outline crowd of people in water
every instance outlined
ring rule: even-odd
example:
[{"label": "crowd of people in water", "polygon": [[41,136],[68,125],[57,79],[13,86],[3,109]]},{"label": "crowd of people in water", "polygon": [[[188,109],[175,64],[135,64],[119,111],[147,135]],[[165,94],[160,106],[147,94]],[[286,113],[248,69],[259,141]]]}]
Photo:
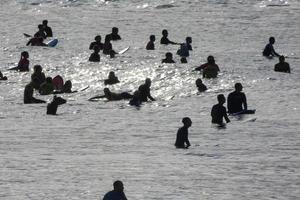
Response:
[{"label": "crowd of people in water", "polygon": [[[43,103],[47,103],[43,100],[33,97],[34,90],[38,91],[40,95],[54,95],[52,102],[47,105],[47,114],[51,114],[55,115],[59,105],[66,103],[65,99],[56,96],[56,94],[69,93],[73,93],[78,91],[72,91],[72,84],[71,80],[64,81],[60,74],[55,77],[46,76],[42,69],[41,65],[34,65],[34,70],[29,83],[25,85],[24,94],[24,104]],[[242,91],[242,83],[236,83],[234,92],[230,93],[227,98],[227,110],[223,105],[226,101],[225,97],[222,93],[217,96],[218,103],[212,107],[211,111],[212,123],[224,126],[223,118],[227,123],[230,122],[227,113],[231,114],[238,113],[249,113],[247,106],[246,96]],[[140,106],[144,102],[156,100],[151,94],[151,79],[146,77],[145,83],[139,86],[137,90],[132,93],[126,92],[121,92],[117,93],[112,91],[106,86],[103,90],[103,95],[97,95],[88,100],[95,101],[105,97],[108,101],[129,100],[129,105],[136,106]],[[117,53],[113,48],[111,41],[121,40],[118,27],[113,27],[111,33],[107,34],[103,44],[100,35],[95,36],[94,41],[90,43],[89,50],[93,51],[89,58],[89,62],[100,62],[100,50],[104,55],[108,55],[113,59]],[[190,55],[190,51],[193,51],[192,44],[192,37],[187,36],[184,43],[179,43],[172,41],[168,38],[169,32],[164,28],[160,42],[161,45],[178,45],[180,49],[175,53],[181,58],[180,63],[187,63],[187,59]],[[38,30],[33,36],[26,34],[23,35],[30,38],[26,45],[37,46],[47,46],[44,42],[45,38],[53,37],[52,29],[48,25],[48,21],[44,20],[38,26]],[[262,53],[267,58],[279,57],[279,62],[274,67],[274,71],[290,73],[291,72],[289,64],[285,61],[285,57],[279,54],[274,50],[275,38],[270,36],[269,42],[265,47]],[[194,71],[202,71],[202,78],[216,78],[220,70],[219,66],[216,64],[214,56],[210,55],[207,58],[207,62],[194,69]],[[183,118],[182,122],[184,126],[178,130],[175,146],[178,148],[187,148],[191,145],[188,139],[188,129],[192,123],[191,118]],[[9,69],[21,72],[29,72],[29,52],[23,51],[17,66]],[[121,82],[112,70],[104,81],[104,85],[112,85]],[[203,92],[208,89],[200,77],[194,82],[199,92]],[[150,35],[149,40],[146,46],[146,50],[155,50],[155,43],[156,39],[155,35]],[[161,62],[167,64],[175,63],[172,52],[166,52],[165,57]],[[0,73],[0,80],[6,80],[9,78]]]}]

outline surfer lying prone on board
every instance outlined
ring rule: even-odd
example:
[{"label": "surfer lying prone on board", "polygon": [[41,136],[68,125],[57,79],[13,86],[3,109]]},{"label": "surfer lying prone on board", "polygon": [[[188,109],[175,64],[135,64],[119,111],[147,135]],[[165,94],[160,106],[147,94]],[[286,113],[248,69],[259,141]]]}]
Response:
[{"label": "surfer lying prone on board", "polygon": [[126,99],[130,99],[134,96],[127,92],[117,93],[115,93],[111,92],[108,88],[104,88],[104,95],[96,96],[89,99],[89,101],[92,101],[96,99],[105,98],[110,101],[114,101]]}]

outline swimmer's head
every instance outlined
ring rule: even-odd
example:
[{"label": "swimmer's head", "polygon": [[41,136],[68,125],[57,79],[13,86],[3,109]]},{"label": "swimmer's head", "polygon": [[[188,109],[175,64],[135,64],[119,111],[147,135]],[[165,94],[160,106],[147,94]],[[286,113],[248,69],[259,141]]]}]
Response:
[{"label": "swimmer's head", "polygon": [[186,37],[186,43],[191,44],[192,42],[192,38],[190,37]]},{"label": "swimmer's head", "polygon": [[279,58],[279,61],[282,62],[280,63],[285,62],[285,58],[282,54]]},{"label": "swimmer's head", "polygon": [[190,127],[192,124],[192,122],[190,118],[189,117],[185,117],[182,119],[182,123],[183,123],[185,127]]},{"label": "swimmer's head", "polygon": [[172,53],[170,52],[168,52],[165,54],[166,58],[172,59],[173,57]]},{"label": "swimmer's head", "polygon": [[113,27],[112,30],[113,35],[114,34],[118,34],[118,28],[117,27]]},{"label": "swimmer's head", "polygon": [[155,35],[150,35],[150,41],[155,41]]},{"label": "swimmer's head", "polygon": [[118,181],[116,181],[113,183],[114,191],[123,192],[124,188],[122,181],[116,180]]},{"label": "swimmer's head", "polygon": [[273,44],[275,43],[275,38],[274,37],[270,37],[269,40],[270,43]]},{"label": "swimmer's head", "polygon": [[214,57],[210,55],[210,56],[207,57],[207,62],[211,64],[214,64],[215,62]]},{"label": "swimmer's head", "polygon": [[101,37],[102,36],[99,35],[95,36],[94,40],[95,38],[95,41],[100,42],[101,41]]},{"label": "swimmer's head", "polygon": [[23,51],[21,54],[21,57],[26,58],[26,59],[29,58],[29,53],[27,51]]},{"label": "swimmer's head", "polygon": [[220,104],[224,104],[226,100],[224,95],[223,94],[219,94],[217,97],[218,101]]},{"label": "swimmer's head", "polygon": [[168,36],[168,32],[165,28],[162,32],[162,35],[166,37]]},{"label": "swimmer's head", "polygon": [[238,91],[242,91],[243,87],[241,83],[236,83],[235,86],[235,90]]}]

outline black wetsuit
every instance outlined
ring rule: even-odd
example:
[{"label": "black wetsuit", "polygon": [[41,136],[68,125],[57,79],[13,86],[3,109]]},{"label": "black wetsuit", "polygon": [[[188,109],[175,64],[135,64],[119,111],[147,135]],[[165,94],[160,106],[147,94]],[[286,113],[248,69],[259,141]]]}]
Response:
[{"label": "black wetsuit", "polygon": [[92,62],[100,62],[100,55],[99,54],[94,52],[94,53],[91,54],[89,58],[89,61]]},{"label": "black wetsuit", "polygon": [[275,51],[272,44],[268,43],[270,44],[267,44],[263,52],[263,56],[269,57],[270,56],[279,56]]},{"label": "black wetsuit", "polygon": [[[176,148],[185,148],[191,145],[190,144],[190,143],[188,139],[188,128],[186,127],[182,127],[178,129],[177,134],[176,140],[175,144]],[[186,144],[187,146],[184,145]]]},{"label": "black wetsuit", "polygon": [[46,102],[42,100],[36,99],[33,97],[33,90],[34,92],[33,88],[34,89],[32,85],[31,84],[27,84],[25,87],[24,94],[24,104],[40,103],[46,103]]},{"label": "black wetsuit", "polygon": [[149,41],[146,47],[146,50],[154,50],[155,49],[154,42],[150,41]]},{"label": "black wetsuit", "polygon": [[105,79],[104,82],[105,85],[112,85],[120,82],[117,77],[113,79]]},{"label": "black wetsuit", "polygon": [[162,60],[162,63],[175,63],[175,61],[174,60],[165,58],[165,59]]},{"label": "black wetsuit", "polygon": [[223,117],[227,116],[226,109],[223,105],[219,104],[217,104],[213,106],[211,111],[212,123],[213,123],[221,125],[223,124]]},{"label": "black wetsuit", "polygon": [[196,87],[198,87],[198,91],[201,92],[203,92],[207,90],[207,87],[203,84],[201,84]]},{"label": "black wetsuit", "polygon": [[[247,102],[245,94],[243,92],[239,92],[235,91],[228,95],[227,102],[227,106],[229,114],[230,113],[236,113],[245,110],[247,110]],[[244,108],[243,110],[243,106],[244,104]]]},{"label": "black wetsuit", "polygon": [[60,105],[66,103],[66,100],[60,97],[54,97],[54,98],[51,103],[50,102],[47,106],[47,114],[54,115],[56,115],[57,109],[59,104]]},{"label": "black wetsuit", "polygon": [[39,73],[33,73],[31,76],[31,81],[33,82],[33,86],[35,89],[39,89],[41,84],[45,82],[46,78],[45,79],[45,75],[42,71],[41,73],[37,74]]},{"label": "black wetsuit", "polygon": [[39,38],[40,37],[44,39],[46,39],[46,35],[44,31],[39,31],[35,33],[34,36],[34,37],[38,37]]},{"label": "black wetsuit", "polygon": [[274,71],[279,72],[291,73],[290,72],[290,67],[288,63],[286,62],[282,62],[284,63],[277,63],[274,68]]},{"label": "black wetsuit", "polygon": [[44,26],[44,32],[46,33],[46,37],[53,37],[52,29],[50,27],[46,26],[45,28]]},{"label": "black wetsuit", "polygon": [[92,42],[89,47],[90,50],[93,50],[95,46],[98,46],[100,50],[104,50],[103,49],[104,44],[100,42],[95,42],[97,41],[93,42]]},{"label": "black wetsuit", "polygon": [[153,99],[151,95],[150,94],[150,87],[149,87],[145,84],[144,84],[140,86],[139,87],[138,89],[140,93],[140,100],[143,102],[147,102],[148,98],[152,100],[153,102],[154,98]]},{"label": "black wetsuit", "polygon": [[178,44],[176,43],[171,41],[166,37],[163,36],[160,41],[160,44],[166,44],[164,45],[173,44]]},{"label": "black wetsuit", "polygon": [[110,37],[112,41],[121,40],[121,39],[120,35],[111,33],[112,34],[108,34]]}]

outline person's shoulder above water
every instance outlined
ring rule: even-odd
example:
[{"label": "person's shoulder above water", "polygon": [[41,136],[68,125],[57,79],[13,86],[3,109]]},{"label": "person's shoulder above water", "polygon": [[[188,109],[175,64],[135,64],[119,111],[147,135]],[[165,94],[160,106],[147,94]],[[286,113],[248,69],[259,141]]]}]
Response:
[{"label": "person's shoulder above water", "polygon": [[127,200],[126,196],[124,192],[124,187],[122,181],[116,180],[113,184],[114,189],[112,191],[108,192],[104,195],[103,200]]},{"label": "person's shoulder above water", "polygon": [[150,35],[149,40],[150,38],[150,40],[146,46],[146,50],[154,50],[155,48],[154,42],[155,40],[155,35]]},{"label": "person's shoulder above water", "polygon": [[111,38],[111,40],[116,41],[117,40],[121,40],[121,36],[118,34],[119,30],[117,27],[113,27],[112,29],[112,33],[109,34]]},{"label": "person's shoulder above water", "polygon": [[171,52],[167,52],[165,55],[165,57],[166,58],[162,59],[162,63],[175,63],[175,61],[173,59],[173,54]]},{"label": "person's shoulder above water", "polygon": [[160,41],[160,44],[168,45],[169,44],[178,44],[178,43],[171,41],[168,39],[168,32],[165,28],[162,32],[162,37]]},{"label": "person's shoulder above water", "polygon": [[279,59],[279,63],[277,63],[274,67],[274,71],[279,72],[291,73],[290,72],[290,68],[289,63],[285,62],[285,58],[284,56],[280,56]]},{"label": "person's shoulder above water", "polygon": [[100,62],[100,54],[99,56],[100,48],[96,45],[92,48],[94,48],[94,52],[90,55],[89,60],[91,62]]}]

